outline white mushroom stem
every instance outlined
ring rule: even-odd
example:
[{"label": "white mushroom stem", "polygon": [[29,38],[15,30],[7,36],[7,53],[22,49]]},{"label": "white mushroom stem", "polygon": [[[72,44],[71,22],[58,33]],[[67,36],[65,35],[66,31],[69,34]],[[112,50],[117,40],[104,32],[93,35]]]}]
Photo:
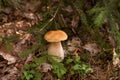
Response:
[{"label": "white mushroom stem", "polygon": [[60,57],[61,60],[56,60],[59,62],[64,59],[64,53],[63,48],[61,42],[51,42],[48,49],[48,54],[58,57]]}]

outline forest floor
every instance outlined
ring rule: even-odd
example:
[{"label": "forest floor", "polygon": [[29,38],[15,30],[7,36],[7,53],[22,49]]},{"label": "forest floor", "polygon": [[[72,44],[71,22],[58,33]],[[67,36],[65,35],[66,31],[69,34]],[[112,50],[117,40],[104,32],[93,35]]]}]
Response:
[{"label": "forest floor", "polygon": [[[37,44],[36,35],[32,33],[26,32],[32,29],[37,25],[42,24],[43,17],[44,16],[39,13],[37,13],[38,7],[41,3],[40,0],[37,1],[39,2],[32,4],[34,3],[28,2],[24,2],[21,7],[22,7],[20,11],[18,5],[15,10],[9,7],[4,7],[2,11],[0,13],[0,46],[0,80],[21,80],[20,78],[23,76],[27,76],[20,71],[24,71],[24,67],[26,64],[30,64],[32,63],[32,59],[36,57],[40,57],[46,50],[48,46],[48,45],[47,41],[44,46],[37,49],[37,51],[32,52],[26,49],[31,49],[31,45],[32,46]],[[59,28],[65,31],[68,35],[69,38],[66,41],[62,42],[65,53],[65,59],[61,63],[65,64],[65,62],[68,58],[69,57],[76,58],[74,57],[80,56],[81,60],[86,63],[91,67],[93,71],[83,76],[77,73],[72,75],[68,72],[62,78],[62,80],[120,80],[120,65],[115,66],[114,64],[115,62],[112,55],[116,53],[113,47],[107,50],[108,49],[101,48],[101,45],[104,45],[104,42],[100,41],[98,36],[95,41],[92,36],[96,33],[94,31],[89,32],[85,26],[81,26],[79,22],[80,18],[76,15],[74,15],[74,12],[70,5],[66,6],[65,11],[69,14],[65,17],[64,18],[62,14],[61,16],[64,24],[65,25],[71,26],[69,28],[65,27]],[[58,80],[56,74],[52,73],[52,69],[50,64],[45,63],[45,66],[48,66],[46,70],[46,67],[41,68],[40,73],[41,71],[42,76],[42,80]],[[114,45],[114,40],[110,37],[106,37],[108,31],[106,26],[102,28],[101,28],[99,32],[102,37],[102,41],[103,40],[111,45]],[[42,6],[43,12],[45,12],[46,6]],[[26,51],[27,50],[29,55],[23,53],[25,52],[22,51]],[[40,39],[44,39],[44,37],[40,35]],[[120,61],[117,61],[116,64],[120,64]],[[67,70],[69,71],[69,67],[67,67],[68,69]],[[27,79],[24,78],[23,80],[27,80]],[[56,2],[56,1],[58,0],[52,0]],[[23,58],[24,55],[28,55],[24,57]],[[76,26],[80,26],[81,27],[76,27]],[[28,80],[32,80],[33,79],[28,79]],[[98,43],[101,42],[100,44]]]}]

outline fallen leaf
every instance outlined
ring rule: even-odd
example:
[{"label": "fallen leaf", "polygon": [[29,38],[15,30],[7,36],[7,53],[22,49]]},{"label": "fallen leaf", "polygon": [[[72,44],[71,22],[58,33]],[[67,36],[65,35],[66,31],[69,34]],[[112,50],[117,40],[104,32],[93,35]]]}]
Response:
[{"label": "fallen leaf", "polygon": [[38,10],[41,3],[41,0],[36,0],[38,1],[34,1],[24,2],[24,6],[21,7],[25,10],[25,12],[33,11],[32,12],[38,11],[37,10],[37,8]]},{"label": "fallen leaf", "polygon": [[47,72],[52,69],[52,65],[51,65],[47,63],[43,63],[40,65],[41,71],[42,72]]},{"label": "fallen leaf", "polygon": [[70,13],[74,11],[73,10],[71,6],[70,5],[66,7],[65,10]]},{"label": "fallen leaf", "polygon": [[73,47],[74,46],[80,47],[82,43],[81,42],[80,38],[76,37],[73,37],[72,40]]},{"label": "fallen leaf", "polygon": [[83,47],[83,49],[84,49],[90,52],[90,53],[94,53],[95,54],[99,52],[99,51],[98,47],[96,43],[87,43],[89,44],[85,44]]},{"label": "fallen leaf", "polygon": [[79,16],[73,16],[71,23],[72,28],[77,28],[79,21]]},{"label": "fallen leaf", "polygon": [[76,48],[72,46],[69,46],[68,49],[68,51],[72,51],[70,52],[75,51]]},{"label": "fallen leaf", "polygon": [[82,44],[80,39],[77,37],[73,37],[72,40],[67,42],[68,47],[68,51],[75,51],[76,48],[81,47],[81,43]]},{"label": "fallen leaf", "polygon": [[9,62],[7,63],[10,64],[11,64],[16,62],[17,58],[9,54],[5,53],[1,51],[0,50],[0,55]]},{"label": "fallen leaf", "polygon": [[22,46],[26,44],[24,43],[27,43],[29,41],[30,41],[32,35],[30,34],[26,34],[20,37],[20,41],[14,46],[13,52],[17,54],[21,53],[25,48]]},{"label": "fallen leaf", "polygon": [[108,39],[112,47],[115,47],[116,45],[115,40],[110,36],[109,35]]},{"label": "fallen leaf", "polygon": [[29,54],[25,62],[26,63],[30,62],[31,61],[32,61],[34,54]]},{"label": "fallen leaf", "polygon": [[115,50],[115,48],[113,48],[113,65],[115,66],[119,66],[120,68],[120,60]]},{"label": "fallen leaf", "polygon": [[16,67],[7,67],[4,71],[4,73],[9,73],[5,75],[0,78],[0,80],[18,80],[19,71],[18,70]]},{"label": "fallen leaf", "polygon": [[32,13],[24,13],[24,16],[29,19],[33,19],[34,20],[36,18],[34,14]]}]

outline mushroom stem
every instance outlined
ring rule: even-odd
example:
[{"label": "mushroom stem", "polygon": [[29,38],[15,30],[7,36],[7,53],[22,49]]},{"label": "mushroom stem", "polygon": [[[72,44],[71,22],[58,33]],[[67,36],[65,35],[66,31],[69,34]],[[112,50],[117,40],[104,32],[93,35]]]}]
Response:
[{"label": "mushroom stem", "polygon": [[58,57],[60,57],[60,61],[59,58],[57,61],[59,62],[64,59],[64,53],[63,48],[61,42],[51,42],[48,49],[48,54]]}]

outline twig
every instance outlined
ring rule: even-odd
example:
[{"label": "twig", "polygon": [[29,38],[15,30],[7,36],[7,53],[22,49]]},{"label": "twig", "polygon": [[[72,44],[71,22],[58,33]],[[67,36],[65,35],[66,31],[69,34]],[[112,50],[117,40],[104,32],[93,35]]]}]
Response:
[{"label": "twig", "polygon": [[60,7],[59,5],[53,16],[48,22],[48,23],[47,23],[39,30],[42,31],[46,26],[47,28],[48,24],[53,21],[57,14]]}]

